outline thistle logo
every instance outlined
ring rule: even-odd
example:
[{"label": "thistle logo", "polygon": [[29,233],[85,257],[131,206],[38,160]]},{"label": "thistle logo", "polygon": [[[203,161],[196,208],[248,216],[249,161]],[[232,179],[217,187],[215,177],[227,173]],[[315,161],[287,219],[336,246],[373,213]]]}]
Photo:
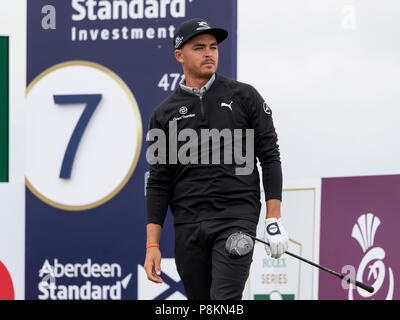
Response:
[{"label": "thistle logo", "polygon": [[[46,260],[39,272],[39,277],[42,278],[38,285],[38,289],[42,293],[37,297],[41,300],[90,300],[104,300],[108,299],[115,300],[120,300],[122,297],[122,290],[127,288],[131,279],[132,273],[129,274],[122,279],[122,269],[120,265],[116,263],[110,264],[101,264],[93,263],[90,258],[83,264],[62,264],[55,258],[52,266],[48,260]],[[83,278],[89,279],[83,284],[71,284],[71,279],[76,279]],[[60,284],[59,280],[66,277],[65,284]],[[117,281],[113,281],[112,278],[117,278]],[[93,279],[97,282],[93,285]],[[108,284],[98,283],[100,281]]]},{"label": "thistle logo", "polygon": [[[368,298],[379,292],[384,282],[386,275],[388,274],[389,282],[385,300],[390,300],[393,298],[394,286],[394,277],[392,268],[388,267],[386,272],[386,268],[384,263],[385,253],[384,249],[379,247],[373,247],[376,232],[381,223],[380,219],[371,213],[360,215],[352,230],[352,237],[359,243],[364,254],[357,271],[356,280],[363,282],[364,272],[368,272],[367,277],[367,281],[376,280],[372,285],[376,291],[374,293],[370,293],[357,287],[357,291],[360,296],[364,298]],[[353,287],[354,286],[350,285],[348,293],[348,300],[354,300]],[[372,263],[375,259],[376,261]]]},{"label": "thistle logo", "polygon": [[0,300],[14,300],[14,289],[12,279],[7,269],[4,264],[0,261]]}]

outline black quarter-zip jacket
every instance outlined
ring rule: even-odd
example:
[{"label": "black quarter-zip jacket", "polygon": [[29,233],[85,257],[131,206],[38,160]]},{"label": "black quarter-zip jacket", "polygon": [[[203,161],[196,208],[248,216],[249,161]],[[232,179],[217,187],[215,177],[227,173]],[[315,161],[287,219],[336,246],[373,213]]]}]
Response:
[{"label": "black quarter-zip jacket", "polygon": [[[201,97],[189,93],[179,87],[152,112],[149,129],[160,129],[165,133],[167,144],[167,162],[151,164],[146,189],[146,207],[147,223],[154,223],[162,226],[169,206],[174,217],[174,224],[200,222],[198,221],[220,218],[238,218],[258,222],[261,207],[260,196],[260,178],[256,163],[258,158],[262,171],[262,178],[266,200],[273,199],[282,200],[282,173],[278,141],[272,118],[272,111],[255,88],[250,85],[226,78],[216,73],[216,78],[209,89]],[[220,143],[221,149],[220,153],[221,159],[220,164],[211,161],[211,151],[213,146],[210,147],[210,162],[206,164],[200,160],[200,146],[198,163],[170,163],[169,158],[169,130],[173,120],[178,133],[184,129],[196,130],[198,138],[202,129],[232,130],[241,128],[243,133],[242,150],[245,157],[245,139],[250,137],[244,134],[247,129],[254,129],[254,168],[250,174],[238,175],[235,169],[242,166],[224,161],[224,143]],[[177,141],[178,152],[185,141]],[[148,142],[149,147],[158,140]]]}]

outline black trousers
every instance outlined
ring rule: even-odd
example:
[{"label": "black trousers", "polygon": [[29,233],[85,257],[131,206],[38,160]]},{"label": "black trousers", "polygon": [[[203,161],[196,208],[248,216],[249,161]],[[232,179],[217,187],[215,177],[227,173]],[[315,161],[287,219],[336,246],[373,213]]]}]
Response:
[{"label": "black trousers", "polygon": [[229,258],[225,248],[226,239],[234,232],[241,231],[248,233],[255,236],[257,224],[248,220],[230,219],[217,219],[213,220],[207,220],[197,223],[179,224],[175,225],[175,258],[177,269],[183,283],[188,300],[240,300],[249,273],[253,252],[243,257],[236,259]]}]

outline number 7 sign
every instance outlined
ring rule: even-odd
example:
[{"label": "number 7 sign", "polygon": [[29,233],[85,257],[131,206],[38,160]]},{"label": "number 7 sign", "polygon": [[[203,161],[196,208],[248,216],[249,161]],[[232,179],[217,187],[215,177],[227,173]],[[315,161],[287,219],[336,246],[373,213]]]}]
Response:
[{"label": "number 7 sign", "polygon": [[92,94],[90,95],[54,95],[54,102],[59,105],[72,104],[77,104],[86,103],[86,106],[79,120],[77,125],[74,130],[65,153],[60,174],[60,178],[70,179],[71,172],[76,152],[83,135],[88,123],[94,112],[96,108],[99,104],[102,97],[102,94]]},{"label": "number 7 sign", "polygon": [[78,211],[96,207],[113,198],[126,184],[135,170],[141,152],[142,136],[142,121],[137,103],[130,89],[115,73],[103,66],[89,62],[79,61],[71,61],[54,66],[40,74],[28,87],[27,94],[25,166],[26,166],[26,183],[31,192],[49,205],[67,210]]}]

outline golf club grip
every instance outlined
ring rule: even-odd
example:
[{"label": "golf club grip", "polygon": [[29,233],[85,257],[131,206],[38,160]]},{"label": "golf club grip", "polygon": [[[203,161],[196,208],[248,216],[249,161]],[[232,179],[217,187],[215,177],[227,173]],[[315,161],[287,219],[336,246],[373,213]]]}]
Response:
[{"label": "golf club grip", "polygon": [[343,277],[342,279],[349,283],[351,283],[371,293],[375,292],[374,291],[374,288],[371,286],[365,284],[356,280],[352,279],[342,275]]}]

